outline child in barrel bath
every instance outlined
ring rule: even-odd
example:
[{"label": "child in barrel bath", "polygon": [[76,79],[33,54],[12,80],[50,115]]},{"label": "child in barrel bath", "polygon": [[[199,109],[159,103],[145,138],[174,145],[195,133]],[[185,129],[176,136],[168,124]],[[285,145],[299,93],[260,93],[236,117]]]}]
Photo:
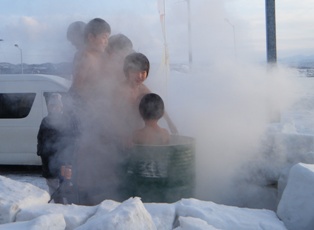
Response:
[{"label": "child in barrel bath", "polygon": [[[144,122],[138,110],[140,101],[144,95],[151,93],[151,91],[145,86],[144,82],[147,78],[149,72],[150,64],[148,58],[144,54],[135,52],[128,55],[124,60],[124,64],[123,69],[126,77],[124,81],[119,85],[115,91],[114,100],[113,104],[116,116],[117,123],[115,126],[117,130],[118,136],[120,136],[124,139],[129,143],[129,138],[132,137],[134,131],[142,127]],[[177,134],[178,132],[176,128],[166,111],[162,115],[166,122],[172,134]]]},{"label": "child in barrel bath", "polygon": [[163,145],[169,143],[169,133],[167,129],[162,128],[158,125],[158,121],[164,114],[164,103],[162,99],[159,95],[152,93],[147,93],[141,100],[139,106],[139,112],[145,123],[144,127],[134,132],[133,139],[134,144],[157,145]]}]

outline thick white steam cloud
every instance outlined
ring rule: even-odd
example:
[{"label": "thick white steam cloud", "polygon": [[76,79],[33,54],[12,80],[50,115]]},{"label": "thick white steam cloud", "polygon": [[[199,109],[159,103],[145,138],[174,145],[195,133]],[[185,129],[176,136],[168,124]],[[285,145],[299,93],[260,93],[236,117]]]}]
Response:
[{"label": "thick white steam cloud", "polygon": [[[264,64],[252,64],[247,54],[255,52],[248,47],[237,50],[238,54],[235,57],[230,34],[226,29],[230,29],[224,21],[226,14],[220,1],[203,2],[198,1],[193,7],[192,16],[193,24],[193,48],[194,62],[189,72],[184,74],[171,71],[167,94],[167,109],[176,123],[181,134],[194,137],[196,141],[196,167],[197,179],[196,198],[243,206],[258,207],[265,207],[269,204],[259,205],[257,199],[263,195],[264,190],[262,186],[258,188],[253,187],[241,188],[243,184],[238,178],[244,175],[254,181],[255,174],[243,167],[250,162],[256,162],[256,167],[264,167],[262,162],[258,163],[257,159],[263,159],[266,149],[262,146],[265,134],[270,123],[274,121],[280,122],[280,113],[293,104],[297,99],[296,92],[300,89],[296,78],[297,72],[281,67],[268,67]],[[187,62],[187,39],[182,37],[184,31],[182,24],[187,18],[181,17],[180,26],[174,23],[169,30],[169,39],[175,39],[175,43],[168,42],[173,51],[181,48],[186,56],[178,60]],[[238,34],[238,39],[245,38],[245,34]],[[179,28],[178,33],[174,33],[173,27]],[[162,81],[163,77],[159,75],[151,78],[158,78]],[[256,201],[247,201],[253,196]],[[175,21],[178,15],[170,19]],[[259,199],[270,199],[267,197]],[[154,89],[154,85],[149,86]]]}]

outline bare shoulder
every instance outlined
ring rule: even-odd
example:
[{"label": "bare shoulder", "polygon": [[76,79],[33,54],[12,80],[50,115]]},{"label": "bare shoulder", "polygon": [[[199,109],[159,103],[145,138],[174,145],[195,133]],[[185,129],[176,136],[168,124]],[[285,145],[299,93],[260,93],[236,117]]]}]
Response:
[{"label": "bare shoulder", "polygon": [[150,89],[144,84],[141,84],[140,91],[141,94],[146,94],[151,93]]}]

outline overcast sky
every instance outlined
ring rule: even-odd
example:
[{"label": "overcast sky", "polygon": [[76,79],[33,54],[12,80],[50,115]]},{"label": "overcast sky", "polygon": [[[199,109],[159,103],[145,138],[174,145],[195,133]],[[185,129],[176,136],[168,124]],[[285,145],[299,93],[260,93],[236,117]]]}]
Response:
[{"label": "overcast sky", "polygon": [[[65,0],[0,0],[0,40],[0,62],[20,63],[20,52],[13,44],[18,44],[23,53],[23,61],[30,64],[35,63],[71,61],[73,57],[74,49],[66,39],[66,28],[72,22],[78,20],[87,22],[96,17],[100,17],[108,21],[112,28],[112,33],[123,33],[130,37],[134,44],[135,50],[145,53],[152,61],[160,61],[164,44],[157,4],[157,0]],[[266,57],[265,13],[265,0],[191,0],[192,44],[193,55],[195,60],[212,60],[218,57],[232,56],[236,53],[239,58],[247,58],[258,61],[265,61]],[[277,37],[278,59],[296,55],[311,55],[314,51],[314,5],[313,0],[276,0]],[[166,21],[167,43],[169,49],[171,62],[188,62],[188,46],[187,5],[186,0],[166,0]],[[235,33],[235,41],[233,35],[233,28]]]}]

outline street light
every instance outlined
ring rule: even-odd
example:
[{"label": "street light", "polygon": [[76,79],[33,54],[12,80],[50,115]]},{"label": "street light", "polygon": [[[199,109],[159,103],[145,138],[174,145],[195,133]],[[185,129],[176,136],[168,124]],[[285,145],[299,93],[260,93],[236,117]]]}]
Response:
[{"label": "street light", "polygon": [[[2,39],[0,39],[0,42],[5,41]],[[1,50],[1,45],[0,47],[0,52]],[[1,72],[1,67],[0,69],[0,74]]]},{"label": "street light", "polygon": [[235,58],[237,58],[236,45],[235,29],[235,27],[229,20],[225,18],[225,22],[226,22],[231,26],[233,30],[233,34],[234,46],[234,52]]},{"label": "street light", "polygon": [[23,75],[23,57],[22,50],[18,45],[18,44],[13,45],[18,48],[20,50],[21,64],[21,72]]}]

